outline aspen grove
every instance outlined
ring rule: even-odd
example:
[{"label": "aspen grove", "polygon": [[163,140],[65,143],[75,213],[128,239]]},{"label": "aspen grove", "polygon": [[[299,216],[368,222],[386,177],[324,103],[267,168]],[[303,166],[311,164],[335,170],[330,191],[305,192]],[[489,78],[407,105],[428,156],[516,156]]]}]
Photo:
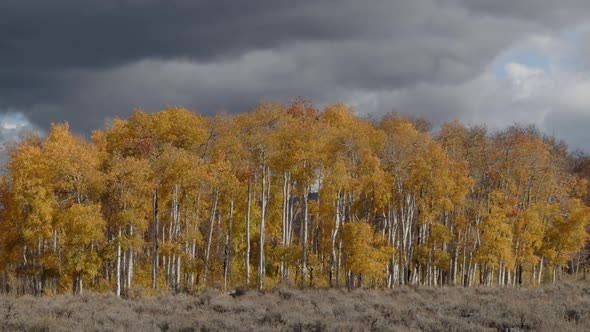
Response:
[{"label": "aspen grove", "polygon": [[585,268],[585,248],[590,217],[584,175],[576,171],[566,145],[529,127],[514,126],[492,133],[483,126],[466,126],[457,121],[445,123],[435,135],[426,122],[393,114],[376,121],[359,118],[344,104],[329,105],[322,112],[303,98],[286,105],[260,102],[254,111],[237,115],[202,116],[177,106],[152,114],[137,110],[128,119],[115,119],[109,127],[92,133],[91,141],[72,134],[67,123],[52,125],[47,137],[29,135],[11,149],[0,189],[0,292],[18,294],[51,294],[89,290],[127,296],[134,292],[191,291],[209,287],[229,289],[241,286],[267,290],[279,284],[302,288],[389,288],[401,285],[513,286],[552,283],[564,273],[581,273]]}]

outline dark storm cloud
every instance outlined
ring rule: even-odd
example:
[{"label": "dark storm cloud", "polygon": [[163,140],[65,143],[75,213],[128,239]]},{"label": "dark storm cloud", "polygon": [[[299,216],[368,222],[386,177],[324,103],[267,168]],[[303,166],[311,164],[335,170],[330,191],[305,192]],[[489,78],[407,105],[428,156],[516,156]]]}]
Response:
[{"label": "dark storm cloud", "polygon": [[368,94],[377,98],[363,111],[383,113],[397,107],[412,111],[438,122],[455,117],[470,118],[471,109],[490,99],[489,93],[476,100],[480,88],[491,88],[481,74],[500,52],[528,34],[542,32],[577,23],[587,15],[590,4],[582,1],[563,1],[558,8],[547,0],[504,1],[426,0],[402,1],[380,0],[363,2],[350,0],[302,1],[198,1],[120,0],[83,2],[70,0],[38,1],[3,0],[0,4],[0,110],[20,111],[35,124],[45,128],[52,121],[70,121],[75,129],[83,131],[102,126],[110,117],[128,115],[134,107],[154,111],[171,104],[180,104],[205,113],[223,110],[238,112],[251,109],[258,100],[285,101],[301,94],[319,103],[347,100],[352,96]]},{"label": "dark storm cloud", "polygon": [[[376,8],[361,6],[346,6],[338,10],[338,6],[312,1],[298,1],[296,6],[284,1],[230,1],[226,0],[206,1],[98,1],[87,2],[62,0],[51,1],[9,1],[0,2],[0,20],[2,24],[0,35],[2,52],[0,61],[18,67],[34,68],[69,67],[94,67],[115,66],[147,58],[187,58],[213,62],[221,57],[243,54],[246,50],[273,47],[278,44],[295,40],[336,40],[371,32],[371,22],[363,22],[368,14],[375,14]],[[360,29],[361,24],[368,29]]]}]

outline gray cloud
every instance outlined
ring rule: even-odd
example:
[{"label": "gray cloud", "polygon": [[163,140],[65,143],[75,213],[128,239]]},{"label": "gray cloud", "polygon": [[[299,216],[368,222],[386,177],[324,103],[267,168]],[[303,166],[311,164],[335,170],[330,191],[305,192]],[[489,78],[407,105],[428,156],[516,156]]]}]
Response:
[{"label": "gray cloud", "polygon": [[588,141],[589,139],[588,130],[590,123],[590,113],[585,113],[562,111],[552,111],[547,114],[544,120],[544,128],[547,133],[568,142],[571,149],[576,149],[583,150],[587,152],[590,148]]},{"label": "gray cloud", "polygon": [[517,1],[509,0],[498,0],[494,1],[480,0],[457,0],[456,3],[461,6],[476,14],[489,16],[512,17],[518,19],[523,19],[531,21],[535,21],[547,27],[558,28],[564,24],[571,23],[580,20],[585,20],[590,7],[590,3],[584,0],[563,0],[558,3],[551,0],[521,0]]},{"label": "gray cloud", "polygon": [[[51,121],[70,121],[76,130],[87,132],[115,116],[127,116],[134,107],[154,111],[167,105],[180,104],[207,114],[223,109],[233,113],[251,109],[259,99],[284,101],[299,95],[307,96],[319,104],[344,100],[356,105],[360,112],[380,114],[393,109],[422,116],[436,123],[457,118],[475,123],[496,121],[490,114],[497,106],[497,99],[506,95],[490,75],[490,65],[501,52],[533,34],[552,34],[583,21],[590,11],[590,2],[565,0],[557,6],[548,0],[503,1],[429,0],[400,1],[382,0],[363,2],[348,0],[303,1],[291,2],[266,0],[258,1],[119,0],[84,3],[72,0],[40,1],[9,1],[0,1],[0,109],[18,109],[36,125],[46,128]],[[508,121],[515,118],[506,113]]]}]

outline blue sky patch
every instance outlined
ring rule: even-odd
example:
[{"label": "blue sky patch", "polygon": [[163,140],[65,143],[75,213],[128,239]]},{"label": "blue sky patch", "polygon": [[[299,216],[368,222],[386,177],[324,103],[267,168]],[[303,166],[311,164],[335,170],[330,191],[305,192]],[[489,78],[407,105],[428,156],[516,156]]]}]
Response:
[{"label": "blue sky patch", "polygon": [[507,78],[508,75],[505,69],[506,64],[511,63],[517,63],[531,67],[544,69],[546,71],[552,66],[553,62],[550,56],[539,49],[535,48],[531,48],[523,51],[508,52],[507,54],[503,55],[497,59],[494,65],[494,72],[496,76],[501,79]]}]

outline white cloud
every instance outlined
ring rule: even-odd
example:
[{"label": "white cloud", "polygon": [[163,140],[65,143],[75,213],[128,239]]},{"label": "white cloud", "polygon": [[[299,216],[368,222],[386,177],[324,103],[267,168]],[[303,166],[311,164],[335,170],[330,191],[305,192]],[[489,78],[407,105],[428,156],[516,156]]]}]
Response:
[{"label": "white cloud", "polygon": [[506,94],[502,107],[513,112],[522,118],[520,122],[526,121],[537,124],[544,132],[566,140],[573,149],[581,149],[590,150],[590,135],[588,129],[582,128],[590,128],[590,78],[587,74],[558,69],[549,71],[537,68],[533,68],[520,64],[511,66],[519,69],[515,71],[508,71],[512,74],[508,79],[509,88],[505,90]]},{"label": "white cloud", "polygon": [[[436,126],[456,118],[468,124],[486,124],[490,130],[502,129],[513,124],[534,124],[545,133],[566,140],[571,149],[582,149],[590,152],[590,73],[576,66],[579,47],[566,39],[553,35],[535,35],[503,52],[476,77],[456,84],[431,82],[408,88],[376,92],[368,91],[343,92],[344,100],[367,113],[384,113],[395,111],[423,117],[431,121]],[[498,73],[499,65],[502,71]]]},{"label": "white cloud", "polygon": [[529,67],[523,64],[515,63],[509,63],[505,65],[505,70],[508,76],[511,87],[511,96],[512,102],[529,98],[538,91],[547,87],[552,83],[544,69],[540,68]]},{"label": "white cloud", "polygon": [[10,144],[19,140],[22,135],[29,132],[35,132],[42,135],[42,132],[28,120],[22,112],[10,110],[6,112],[0,112],[0,146],[5,150],[6,145]]},{"label": "white cloud", "polygon": [[0,126],[2,129],[7,130],[14,130],[18,128],[19,126],[17,124],[11,123],[1,123]]}]

